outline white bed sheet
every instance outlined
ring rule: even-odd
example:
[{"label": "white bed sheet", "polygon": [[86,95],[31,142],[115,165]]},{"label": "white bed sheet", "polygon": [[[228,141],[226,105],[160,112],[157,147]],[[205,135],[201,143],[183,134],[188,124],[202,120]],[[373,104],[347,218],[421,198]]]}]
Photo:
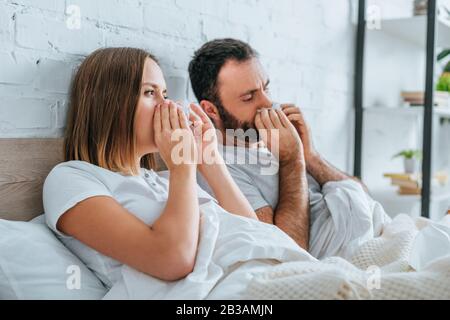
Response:
[{"label": "white bed sheet", "polygon": [[[277,227],[257,221],[241,217],[228,213],[212,201],[201,205],[201,218],[200,239],[196,262],[193,272],[184,279],[174,282],[162,281],[137,271],[127,266],[122,267],[122,279],[106,294],[105,299],[243,299],[248,285],[256,275],[260,275],[283,262],[317,262],[318,260],[309,253],[301,248],[289,237]],[[325,189],[325,196],[331,209],[328,217],[315,217],[311,229],[321,231],[311,234],[312,252],[318,252],[321,256],[338,255],[350,256],[362,243],[375,237],[382,229],[382,225],[390,220],[379,205],[369,198],[359,184],[351,180],[330,184]],[[321,227],[313,227],[316,222],[321,224]],[[318,238],[325,238],[329,241],[318,241]]]}]

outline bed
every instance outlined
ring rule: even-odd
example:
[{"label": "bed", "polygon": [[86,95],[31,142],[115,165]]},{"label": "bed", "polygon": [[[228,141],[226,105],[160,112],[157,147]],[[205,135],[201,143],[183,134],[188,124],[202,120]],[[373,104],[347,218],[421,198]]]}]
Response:
[{"label": "bed", "polygon": [[[8,139],[2,138],[0,144],[0,219],[20,221],[28,221],[43,213],[42,194],[42,188],[46,177],[52,168],[59,163],[63,161],[63,138],[14,138]],[[160,157],[156,155],[157,165],[157,171],[166,169]]]},{"label": "bed", "polygon": [[[322,252],[320,259],[301,249],[288,237],[276,227],[232,215],[208,204],[201,207],[207,214],[202,213],[199,249],[194,271],[186,278],[174,283],[167,283],[138,272],[127,266],[123,268],[123,281],[109,291],[90,270],[59,241],[45,224],[42,201],[42,185],[50,170],[62,160],[62,138],[48,139],[0,139],[0,299],[403,299],[450,299],[450,220],[438,224],[422,218],[414,220],[403,214],[388,222],[382,219],[382,207],[368,202],[355,203],[351,198],[366,197],[361,187],[352,181],[328,184],[324,189],[336,216],[330,217],[328,223],[334,223],[338,214],[345,217],[368,214],[364,219],[368,232],[361,232],[361,225],[345,219],[338,235],[342,240],[341,234],[351,235],[339,249]],[[319,227],[318,235],[312,237],[320,240],[319,234],[326,232],[325,227]],[[158,169],[163,169],[162,162],[158,161]],[[316,228],[312,222],[312,233]]]},{"label": "bed", "polygon": [[44,180],[51,169],[57,164],[63,161],[63,139],[59,138],[52,139],[0,139],[0,150],[1,154],[0,163],[0,218],[9,220],[24,221],[28,221],[43,213],[42,194],[42,188]]},{"label": "bed", "polygon": [[[0,143],[0,299],[101,299],[107,291],[103,285],[89,269],[61,243],[45,224],[45,219],[43,215],[42,190],[45,179],[52,168],[63,160],[63,138],[1,138]],[[158,170],[164,169],[161,159],[157,157]]]}]

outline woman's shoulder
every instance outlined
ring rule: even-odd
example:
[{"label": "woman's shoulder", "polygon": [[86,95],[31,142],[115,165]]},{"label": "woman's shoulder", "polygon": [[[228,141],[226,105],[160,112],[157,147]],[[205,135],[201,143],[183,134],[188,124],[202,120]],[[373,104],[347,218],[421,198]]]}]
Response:
[{"label": "woman's shoulder", "polygon": [[103,168],[85,161],[76,160],[72,160],[70,161],[62,162],[53,167],[49,174],[62,173],[79,172],[81,171],[93,173],[102,173],[111,172],[112,174],[112,171]]},{"label": "woman's shoulder", "polygon": [[114,174],[114,172],[103,168],[85,161],[73,160],[72,161],[62,162],[53,167],[45,179],[44,186],[48,184],[54,185],[58,185],[66,183],[73,183],[74,180],[79,181],[84,181],[88,180],[91,182],[102,182],[103,184],[111,179]]},{"label": "woman's shoulder", "polygon": [[75,197],[81,195],[90,194],[94,192],[105,194],[110,194],[110,187],[114,184],[114,180],[108,177],[104,172],[109,171],[84,161],[70,161],[60,163],[53,168],[49,173],[46,178],[43,185],[43,195],[45,199],[47,194],[53,196],[56,194]]}]

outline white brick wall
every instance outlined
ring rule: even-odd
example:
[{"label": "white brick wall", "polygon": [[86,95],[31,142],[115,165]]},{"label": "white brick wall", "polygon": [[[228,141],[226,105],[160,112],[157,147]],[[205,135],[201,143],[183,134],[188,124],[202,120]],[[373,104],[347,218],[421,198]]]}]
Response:
[{"label": "white brick wall", "polygon": [[[100,46],[132,46],[147,48],[161,60],[172,97],[194,99],[189,86],[187,66],[193,52],[204,42],[219,37],[235,37],[251,43],[261,54],[263,62],[272,80],[272,93],[275,100],[282,102],[294,102],[302,106],[312,128],[317,148],[338,167],[348,170],[352,157],[352,105],[354,50],[354,27],[351,23],[351,0],[131,0],[0,0],[0,137],[62,137],[66,112],[68,88],[73,72],[84,56]],[[81,15],[81,28],[73,30],[73,19],[65,9],[72,5],[79,6]]]}]

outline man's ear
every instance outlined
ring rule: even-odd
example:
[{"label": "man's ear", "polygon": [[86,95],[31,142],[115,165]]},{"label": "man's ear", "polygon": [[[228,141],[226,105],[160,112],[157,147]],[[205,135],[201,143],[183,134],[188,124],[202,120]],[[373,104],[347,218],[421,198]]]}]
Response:
[{"label": "man's ear", "polygon": [[203,110],[208,116],[216,125],[221,122],[220,114],[219,113],[217,108],[214,104],[207,100],[203,100],[200,102],[200,106],[201,106]]}]

